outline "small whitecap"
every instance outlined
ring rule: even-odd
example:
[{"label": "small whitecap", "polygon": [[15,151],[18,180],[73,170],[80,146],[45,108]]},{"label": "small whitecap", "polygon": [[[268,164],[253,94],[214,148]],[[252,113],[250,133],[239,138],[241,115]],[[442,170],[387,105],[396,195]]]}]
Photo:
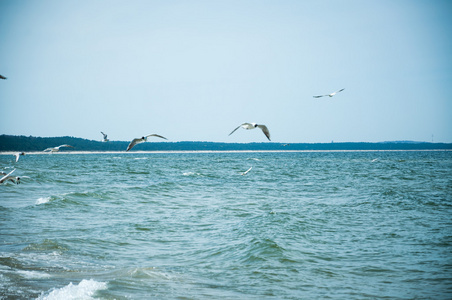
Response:
[{"label": "small whitecap", "polygon": [[51,197],[42,197],[38,199],[37,200],[35,204],[38,205],[48,203],[51,199]]},{"label": "small whitecap", "polygon": [[198,176],[202,175],[200,173],[192,172],[185,172],[184,171],[183,176]]},{"label": "small whitecap", "polygon": [[103,290],[107,288],[107,284],[104,282],[98,282],[92,279],[88,280],[83,279],[79,284],[74,285],[72,282],[68,285],[58,289],[56,288],[52,289],[49,293],[42,294],[36,299],[40,300],[69,299],[67,300],[74,299],[95,299],[92,297],[94,293],[100,290]]},{"label": "small whitecap", "polygon": [[47,278],[51,277],[50,274],[45,273],[43,272],[33,271],[19,270],[21,271],[16,271],[23,277],[29,279],[36,279]]}]

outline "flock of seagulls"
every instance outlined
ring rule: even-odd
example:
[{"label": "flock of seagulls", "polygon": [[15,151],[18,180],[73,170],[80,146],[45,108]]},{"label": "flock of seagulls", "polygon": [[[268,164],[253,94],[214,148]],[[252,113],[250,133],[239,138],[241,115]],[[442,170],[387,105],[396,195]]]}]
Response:
[{"label": "flock of seagulls", "polygon": [[[247,130],[251,130],[257,128],[261,129],[261,130],[268,140],[271,141],[270,135],[270,131],[266,125],[254,123],[243,123],[235,128],[229,135],[231,135],[240,128]],[[134,138],[129,144],[126,150],[126,152],[130,150],[138,144],[146,142],[149,137],[156,137],[161,138],[167,140],[167,138],[157,134],[151,134],[138,138]],[[7,174],[3,172],[0,172],[3,176],[0,180],[0,184],[9,181],[19,184],[20,182],[20,177],[10,175],[15,171],[15,169]],[[74,148],[73,146],[65,144],[55,147],[51,147],[42,151],[51,153],[58,152],[61,148],[65,147]],[[312,97],[316,98],[327,97],[332,97],[346,89],[343,88],[329,94],[323,95],[316,95]],[[101,131],[103,137],[102,142],[109,142],[108,135]],[[20,156],[25,155],[24,151],[14,154],[16,158],[16,162],[18,161]],[[241,175],[245,175],[253,168],[251,167],[246,171],[241,173]],[[7,78],[1,75],[0,74],[0,79],[6,80]],[[285,144],[284,146],[289,145]]]}]

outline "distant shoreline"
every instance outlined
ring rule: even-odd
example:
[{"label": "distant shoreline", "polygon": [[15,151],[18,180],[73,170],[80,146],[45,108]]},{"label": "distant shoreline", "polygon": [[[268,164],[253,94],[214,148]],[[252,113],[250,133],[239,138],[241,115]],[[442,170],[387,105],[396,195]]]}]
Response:
[{"label": "distant shoreline", "polygon": [[[133,151],[129,152],[123,151],[65,151],[53,153],[38,151],[26,152],[27,155],[51,155],[88,154],[122,154],[126,155],[137,154],[187,154],[191,153],[196,154],[225,153],[336,153],[359,152],[450,152],[452,149],[429,149],[409,150],[405,150],[400,150],[188,150],[158,151],[160,150],[152,151]],[[18,151],[5,151],[0,153],[0,155],[14,155]]]},{"label": "distant shoreline", "polygon": [[[402,150],[452,150],[452,143],[436,143],[405,141],[383,142],[345,142],[323,143],[289,143],[267,142],[237,143],[194,141],[160,142],[153,141],[139,144],[132,149],[129,153],[150,152],[156,152],[195,151],[197,152],[208,151],[216,152],[221,151],[229,152],[234,151],[273,151],[277,152],[300,151],[377,151]],[[124,153],[129,143],[128,141],[114,141],[104,142],[73,137],[44,137],[0,135],[0,152],[34,152],[38,153],[48,148],[66,144],[73,146],[74,148],[66,149],[68,148],[61,149],[59,153],[75,152],[79,153],[83,151],[91,152],[118,153]]]}]

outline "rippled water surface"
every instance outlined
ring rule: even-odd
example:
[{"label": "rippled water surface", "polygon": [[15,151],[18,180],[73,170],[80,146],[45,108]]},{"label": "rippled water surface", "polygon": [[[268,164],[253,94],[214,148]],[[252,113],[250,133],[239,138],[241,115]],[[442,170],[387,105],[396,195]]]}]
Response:
[{"label": "rippled water surface", "polygon": [[[31,154],[21,157],[17,164],[13,155],[0,155],[0,166],[6,173],[16,168],[15,175],[26,176],[19,185],[0,184],[0,299],[211,299],[452,299],[452,152],[442,151],[405,152],[243,152],[221,153],[155,153]],[[251,171],[244,177],[240,174],[251,167]]]}]

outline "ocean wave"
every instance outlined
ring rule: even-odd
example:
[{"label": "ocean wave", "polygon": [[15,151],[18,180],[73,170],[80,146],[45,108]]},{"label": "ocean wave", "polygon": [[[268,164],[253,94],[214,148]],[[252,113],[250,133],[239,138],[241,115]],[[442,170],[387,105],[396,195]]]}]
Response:
[{"label": "ocean wave", "polygon": [[77,299],[79,300],[84,299],[95,299],[93,297],[96,292],[107,288],[107,283],[103,282],[99,282],[92,279],[88,280],[84,279],[78,284],[73,284],[72,282],[65,286],[61,288],[53,288],[50,292],[41,294],[37,299],[40,300],[55,300],[66,299],[64,300]]},{"label": "ocean wave", "polygon": [[37,199],[35,204],[38,205],[44,204],[50,202],[52,199],[52,197],[41,197]]},{"label": "ocean wave", "polygon": [[51,276],[50,274],[42,272],[34,271],[22,270],[17,271],[17,273],[21,276],[28,279],[35,279],[50,278]]}]

